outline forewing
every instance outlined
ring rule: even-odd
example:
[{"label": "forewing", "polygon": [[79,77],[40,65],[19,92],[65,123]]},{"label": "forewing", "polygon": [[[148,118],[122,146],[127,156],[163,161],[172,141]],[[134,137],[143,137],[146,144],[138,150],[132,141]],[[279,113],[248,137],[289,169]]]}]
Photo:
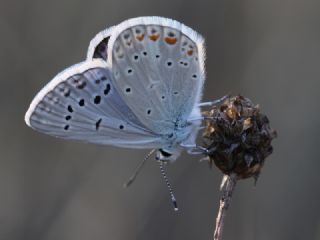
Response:
[{"label": "forewing", "polygon": [[90,42],[89,47],[87,53],[87,60],[90,60],[99,58],[104,60],[107,61],[108,53],[108,45],[110,38],[111,35],[114,28],[113,26],[112,26],[98,33]]},{"label": "forewing", "polygon": [[87,142],[137,148],[150,148],[159,146],[159,138],[144,127],[120,96],[114,86],[112,74],[105,61],[95,60],[93,61],[87,61],[76,65],[66,70],[53,79],[51,82],[40,91],[31,104],[26,114],[25,119],[28,125],[37,130],[50,135],[67,139],[79,140]]},{"label": "forewing", "polygon": [[204,78],[204,41],[202,37],[191,29],[176,21],[159,17],[141,17],[128,20],[115,27],[109,42],[108,54],[109,56],[108,61],[112,67],[115,79],[115,86],[124,100],[143,124],[157,133],[161,134],[165,134],[173,131],[178,121],[183,122],[190,116],[191,112],[198,112],[198,109],[194,110],[201,97]]}]

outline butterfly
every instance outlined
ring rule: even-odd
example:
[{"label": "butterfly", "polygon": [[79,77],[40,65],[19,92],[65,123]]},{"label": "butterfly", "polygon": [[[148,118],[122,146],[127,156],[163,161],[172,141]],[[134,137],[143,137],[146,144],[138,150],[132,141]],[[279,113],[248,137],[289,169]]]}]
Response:
[{"label": "butterfly", "polygon": [[156,159],[161,161],[174,161],[184,149],[190,151],[197,148],[195,141],[200,128],[202,118],[200,108],[204,104],[200,104],[205,78],[205,55],[204,38],[192,29],[177,21],[161,17],[139,17],[124,21],[99,33],[91,40],[85,61],[74,65],[61,72],[48,83],[34,98],[25,116],[25,121],[32,129],[60,138],[121,147],[143,149],[156,149]]}]

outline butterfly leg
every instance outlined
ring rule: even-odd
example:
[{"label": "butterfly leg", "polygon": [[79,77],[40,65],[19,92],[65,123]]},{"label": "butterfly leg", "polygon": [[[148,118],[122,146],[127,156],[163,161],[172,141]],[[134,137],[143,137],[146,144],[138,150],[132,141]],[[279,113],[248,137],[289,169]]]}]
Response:
[{"label": "butterfly leg", "polygon": [[212,106],[217,105],[221,103],[226,100],[226,99],[230,97],[230,95],[228,94],[220,98],[213,101],[200,103],[197,105],[200,107]]},{"label": "butterfly leg", "polygon": [[181,147],[187,148],[187,152],[190,154],[195,155],[204,154],[208,153],[208,149],[205,148],[201,146],[194,144],[180,144]]},{"label": "butterfly leg", "polygon": [[[216,100],[208,102],[199,103],[197,106],[199,107],[214,106],[219,104],[223,102],[228,98],[231,96],[228,94]],[[190,118],[186,121],[191,122],[202,120],[201,121],[208,119],[213,119],[210,117],[206,116],[202,116],[200,117]]]},{"label": "butterfly leg", "polygon": [[208,156],[201,158],[199,161],[200,163],[205,162],[210,162],[210,158]]},{"label": "butterfly leg", "polygon": [[208,119],[206,120],[210,120],[213,118],[211,117],[206,116],[203,116],[199,117],[191,118],[187,119],[188,122],[201,121]]}]

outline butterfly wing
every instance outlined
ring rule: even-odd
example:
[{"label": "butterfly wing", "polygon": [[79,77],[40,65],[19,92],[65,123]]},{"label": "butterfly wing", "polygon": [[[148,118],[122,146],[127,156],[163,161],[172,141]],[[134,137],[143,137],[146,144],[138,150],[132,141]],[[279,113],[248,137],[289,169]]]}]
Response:
[{"label": "butterfly wing", "polygon": [[25,116],[26,123],[34,129],[50,135],[67,139],[79,140],[94,143],[136,148],[151,148],[159,146],[160,138],[156,135],[146,129],[122,99],[114,86],[112,74],[106,62],[101,60],[93,60],[84,62],[73,66],[59,74],[41,90],[32,102]]},{"label": "butterfly wing", "polygon": [[168,144],[166,139],[163,139],[164,134],[175,132],[179,122],[186,121],[191,116],[200,116],[200,111],[196,104],[200,101],[204,79],[204,53],[203,38],[191,29],[180,23],[173,20],[157,17],[142,17],[123,22],[100,33],[91,41],[87,55],[87,61],[74,66],[66,70],[53,79],[47,86],[42,89],[30,105],[25,117],[27,124],[33,128],[51,135],[64,138],[85,141],[95,143],[137,148],[158,148]]},{"label": "butterfly wing", "polygon": [[177,126],[177,122],[184,122],[191,114],[199,116],[200,112],[196,105],[200,100],[202,93],[202,88],[204,81],[204,41],[202,37],[190,28],[174,20],[158,17],[141,17],[128,20],[116,26],[113,30],[109,41],[108,54],[108,62],[111,66],[115,79],[115,85],[120,95],[143,124],[148,128],[159,134],[166,134],[172,132]]},{"label": "butterfly wing", "polygon": [[90,42],[89,47],[87,53],[87,60],[90,60],[98,58],[102,59],[106,61],[107,60],[108,52],[108,43],[111,35],[114,28],[114,26],[112,26],[98,33]]}]

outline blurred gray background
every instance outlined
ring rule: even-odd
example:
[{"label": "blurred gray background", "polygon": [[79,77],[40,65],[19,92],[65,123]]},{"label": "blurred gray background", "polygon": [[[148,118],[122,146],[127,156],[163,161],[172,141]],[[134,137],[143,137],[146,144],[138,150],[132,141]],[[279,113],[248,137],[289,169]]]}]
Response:
[{"label": "blurred gray background", "polygon": [[148,151],[98,146],[60,140],[35,132],[25,125],[23,117],[33,97],[53,76],[66,67],[84,59],[89,42],[93,36],[101,30],[131,17],[151,15],[158,15],[176,19],[195,29],[207,39],[207,77],[204,100],[216,99],[229,92],[243,94],[259,104],[270,119],[272,127],[278,130],[279,136],[274,142],[274,153],[267,160],[257,186],[251,180],[241,181],[237,186],[225,226],[224,239],[251,240],[255,239],[264,240],[320,240],[320,193],[319,189],[320,171],[319,147],[320,123],[319,99],[320,91],[320,1],[314,0],[269,1],[255,0],[232,1],[222,0],[164,0],[160,1],[146,0],[131,1],[115,0],[29,0],[0,0],[0,28],[1,32],[0,57],[0,104],[1,108],[0,133],[0,240],[64,240],[137,239],[142,240],[185,239],[211,239],[220,195],[219,186],[222,174],[216,169],[210,170],[206,163],[198,163],[198,157],[185,154],[175,163],[169,166],[168,172],[180,207],[179,213],[173,211],[166,187],[156,163],[150,160],[133,186],[123,190],[122,185]]}]

